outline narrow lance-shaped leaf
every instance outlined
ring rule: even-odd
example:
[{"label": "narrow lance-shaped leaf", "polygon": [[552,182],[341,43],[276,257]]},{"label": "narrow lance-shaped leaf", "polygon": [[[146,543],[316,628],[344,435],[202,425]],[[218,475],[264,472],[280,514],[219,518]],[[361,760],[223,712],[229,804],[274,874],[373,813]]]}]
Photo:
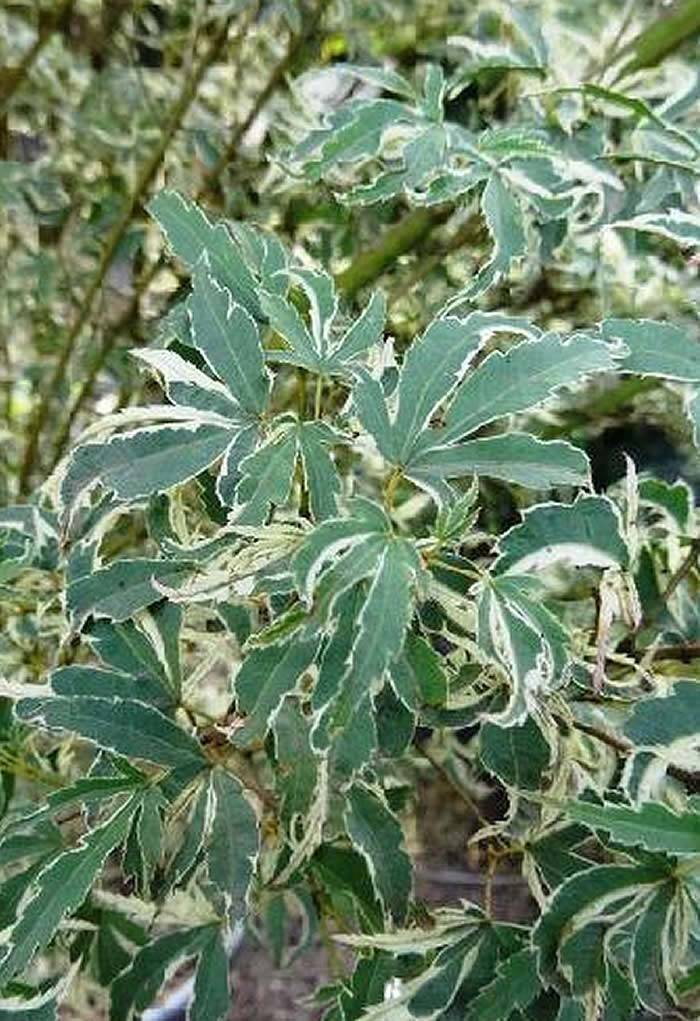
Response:
[{"label": "narrow lance-shaped leaf", "polygon": [[670,963],[677,950],[673,944],[674,936],[671,926],[674,904],[678,895],[678,887],[672,879],[661,886],[648,901],[636,923],[630,955],[632,977],[637,995],[642,1005],[655,1014],[662,1016],[667,1012],[673,1012],[675,1007],[673,990],[669,988]]},{"label": "narrow lance-shaped leaf", "polygon": [[236,434],[237,425],[222,418],[218,422],[198,421],[193,411],[193,420],[187,424],[153,426],[116,435],[104,443],[87,443],[76,449],[63,484],[63,499],[72,504],[80,492],[98,480],[103,487],[125,501],[135,500],[168,490],[193,478],[217,461],[223,454]]},{"label": "narrow lance-shaped leaf", "polygon": [[292,487],[297,455],[297,439],[295,427],[291,424],[267,443],[245,458],[240,465],[240,479],[236,488],[236,520],[238,524],[255,525],[263,523],[271,507],[282,505],[287,501]]},{"label": "narrow lance-shaped leaf", "polygon": [[211,933],[202,948],[198,961],[193,992],[193,997],[188,1016],[188,1021],[221,1021],[229,1015],[231,1004],[231,995],[229,985],[229,959],[224,942],[222,930],[212,927]]},{"label": "narrow lance-shaped leaf", "polygon": [[700,813],[690,811],[676,812],[659,803],[649,802],[641,805],[637,808],[609,803],[600,805],[582,801],[576,801],[567,803],[566,812],[569,817],[593,828],[607,832],[617,842],[634,847],[642,847],[651,851],[663,851],[674,854],[700,854]]},{"label": "narrow lance-shaped leaf", "polygon": [[141,559],[118,559],[108,565],[76,578],[69,583],[66,597],[67,607],[75,628],[81,628],[88,616],[105,617],[120,623],[163,598],[157,585],[175,587],[185,582],[192,572],[193,566],[185,561],[175,561],[141,558]]},{"label": "narrow lance-shaped leaf", "polygon": [[223,383],[204,372],[172,350],[147,349],[137,350],[130,353],[141,362],[151,367],[162,378],[168,399],[176,404],[221,416],[226,419],[240,420],[242,412],[240,406],[231,393]]},{"label": "narrow lance-shaped leaf", "polygon": [[669,323],[646,320],[607,319],[600,325],[604,338],[617,343],[611,350],[623,371],[681,381],[692,382],[700,381],[700,341],[679,327]]},{"label": "narrow lance-shaped leaf", "polygon": [[645,213],[626,219],[614,221],[610,227],[631,229],[636,231],[654,234],[674,241],[684,248],[695,248],[700,247],[700,218],[697,214],[689,213],[679,209],[675,209],[665,213]]},{"label": "narrow lance-shaped leaf", "polygon": [[405,919],[412,888],[412,872],[410,860],[405,850],[401,826],[382,800],[368,788],[363,785],[356,784],[349,790],[344,814],[345,826],[351,841],[367,862],[373,884],[384,908],[386,915],[396,923],[400,923]]},{"label": "narrow lance-shaped leaf", "polygon": [[481,205],[484,218],[493,243],[493,249],[490,259],[479,271],[474,281],[448,303],[447,309],[455,307],[467,300],[473,300],[491,287],[509,272],[512,263],[526,254],[527,246],[523,213],[521,208],[511,189],[507,186],[501,173],[495,170],[489,178],[483,193]]},{"label": "narrow lance-shaped leaf", "polygon": [[267,733],[282,705],[284,698],[293,691],[303,675],[313,661],[318,645],[318,638],[302,639],[295,633],[286,644],[274,644],[254,649],[248,653],[235,679],[234,684],[238,708],[245,716],[243,726],[235,731],[232,739],[237,746],[246,747],[262,739]]},{"label": "narrow lance-shaped leaf", "polygon": [[226,386],[243,409],[251,415],[261,414],[266,405],[269,394],[270,382],[264,363],[264,356],[257,326],[254,319],[244,307],[236,303],[228,290],[217,282],[208,270],[207,263],[198,262],[193,275],[194,288],[188,304],[191,323],[193,342],[213,371]]},{"label": "narrow lance-shaped leaf", "polygon": [[542,441],[524,433],[511,432],[502,435],[466,441],[448,446],[429,447],[412,459],[405,474],[418,484],[430,489],[435,480],[461,478],[473,475],[500,479],[532,488],[545,490],[557,485],[585,485],[590,483],[590,464],[584,452],[564,441]]},{"label": "narrow lance-shaped leaf", "polygon": [[205,251],[212,271],[218,283],[230,289],[236,301],[243,305],[252,315],[259,316],[260,312],[255,279],[245,262],[237,245],[224,223],[213,224],[198,206],[173,190],[163,190],[148,205],[149,211],[161,227],[173,252],[190,270],[194,269]]},{"label": "narrow lance-shaped leaf", "polygon": [[472,1021],[500,1021],[511,1016],[514,1011],[526,1009],[538,995],[542,988],[537,969],[535,951],[528,947],[510,956],[501,964],[493,981],[488,984],[471,1003],[466,1017]]},{"label": "narrow lance-shaped leaf", "polygon": [[87,895],[111,851],[125,840],[139,803],[139,798],[133,798],[120,808],[105,822],[85,835],[76,847],[59,856],[40,873],[23,902],[17,919],[7,936],[4,952],[0,958],[0,987],[4,986],[27,966],[36,953],[47,946],[64,918],[79,907]]},{"label": "narrow lance-shaped leaf", "polygon": [[193,926],[183,930],[165,934],[148,943],[137,952],[129,967],[118,976],[111,988],[111,998],[110,1021],[128,1021],[134,1010],[141,1012],[151,1005],[168,976],[178,964],[197,955],[211,935],[211,926]]},{"label": "narrow lance-shaped leaf", "polygon": [[521,342],[505,352],[492,352],[461,384],[445,417],[445,427],[438,439],[442,444],[458,440],[502,416],[523,411],[552,397],[560,387],[576,383],[593,373],[613,370],[615,365],[610,349],[605,343],[585,335],[573,336],[566,341],[553,332],[541,338]]},{"label": "narrow lance-shaped leaf", "polygon": [[197,741],[172,720],[150,705],[121,698],[105,698],[56,695],[48,698],[27,698],[18,702],[16,708],[18,718],[38,724],[49,730],[63,730],[77,734],[101,748],[122,755],[174,767],[187,764],[206,766],[206,761]]},{"label": "narrow lance-shaped leaf", "polygon": [[[598,865],[572,876],[558,888],[534,929],[533,942],[538,952],[539,970],[545,983],[555,985],[561,992],[569,993],[571,986],[565,975],[560,974],[559,952],[564,941],[573,937],[584,924],[589,924],[598,913],[604,914],[615,902],[623,902],[633,895],[650,892],[667,878],[663,864],[636,865]],[[598,950],[596,946],[590,946],[589,953],[597,954]],[[604,930],[598,938],[602,943]]]},{"label": "narrow lance-shaped leaf", "polygon": [[418,340],[411,345],[402,365],[398,393],[398,408],[393,426],[398,459],[402,463],[407,463],[416,440],[423,430],[438,406],[458,383],[471,359],[477,351],[481,337],[479,332],[470,329],[468,319],[447,318],[435,320]]},{"label": "narrow lance-shaped leaf", "polygon": [[207,871],[210,880],[223,895],[229,914],[234,918],[242,918],[246,910],[250,886],[258,853],[258,824],[255,812],[246,798],[237,779],[221,768],[216,768],[211,772],[210,785],[210,803],[211,821],[206,846],[205,858]]}]

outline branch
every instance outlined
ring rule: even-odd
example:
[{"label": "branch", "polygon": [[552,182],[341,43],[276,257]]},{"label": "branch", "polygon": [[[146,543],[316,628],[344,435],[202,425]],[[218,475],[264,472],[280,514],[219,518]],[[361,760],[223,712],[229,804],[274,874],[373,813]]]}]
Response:
[{"label": "branch", "polygon": [[26,495],[35,463],[42,431],[47,421],[53,398],[61,384],[82,331],[89,319],[96,299],[101,290],[116,251],[128,230],[135,212],[141,204],[160,166],[167,149],[195,98],[203,78],[210,66],[218,57],[226,42],[232,18],[230,15],[223,21],[210,46],[196,66],[194,72],[184,83],[180,93],[167,118],[165,127],[158,144],[150,157],[140,170],[132,193],[109,234],[97,268],[87,288],[80,311],[74,321],[45,389],[38,402],[28,427],[29,435],[20,471],[19,484],[20,495]]},{"label": "branch", "polygon": [[202,193],[197,197],[204,198],[211,197],[223,172],[236,156],[241,141],[270,99],[282,82],[306,44],[314,34],[331,0],[318,0],[299,34],[292,36],[286,53],[272,71],[264,87],[257,97],[247,116],[235,129],[224,149],[206,176],[206,183]]},{"label": "branch", "polygon": [[[237,126],[217,162],[207,173],[204,185],[194,197],[199,201],[214,196],[216,182],[223,171],[236,155],[242,139],[281,83],[302,49],[317,28],[321,18],[331,0],[319,0],[300,34],[292,38],[286,54],[273,70],[243,122]],[[107,333],[75,396],[55,443],[49,469],[54,469],[65,451],[75,419],[91,395],[99,374],[125,328],[137,316],[141,299],[158,271],[167,263],[164,251],[144,274],[138,284],[125,312]],[[259,0],[250,9],[232,45],[233,50],[239,51],[252,21],[255,17],[260,6]]]},{"label": "branch", "polygon": [[[569,722],[558,716],[557,721],[567,727],[571,727],[603,743],[625,757],[634,752],[636,746],[625,738],[612,734],[597,727],[577,720]],[[667,773],[685,785],[688,790],[692,792],[700,791],[700,773],[688,771],[670,764],[667,768]]]},{"label": "branch", "polygon": [[4,77],[4,86],[0,78],[0,110],[5,107],[23,82],[45,46],[54,33],[71,13],[75,0],[63,0],[51,17],[43,20],[39,14],[39,23],[37,36],[33,44],[26,52],[19,65],[13,69],[7,68],[3,69]]},{"label": "branch", "polygon": [[412,250],[416,246],[437,226],[445,222],[453,212],[453,207],[448,205],[427,208],[422,207],[408,213],[397,223],[388,229],[375,247],[358,255],[348,268],[336,276],[336,283],[347,298],[353,298],[361,288],[374,281],[401,256]]},{"label": "branch", "polygon": [[659,18],[622,48],[616,59],[629,55],[628,59],[616,74],[614,81],[618,81],[623,77],[641,69],[655,66],[682,44],[700,33],[700,0],[686,0],[675,5],[666,15]]}]

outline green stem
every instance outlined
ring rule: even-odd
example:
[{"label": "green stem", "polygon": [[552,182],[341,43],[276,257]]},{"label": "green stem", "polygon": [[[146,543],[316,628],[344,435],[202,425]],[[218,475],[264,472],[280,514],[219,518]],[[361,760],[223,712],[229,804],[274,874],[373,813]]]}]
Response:
[{"label": "green stem", "polygon": [[453,210],[450,205],[425,208],[419,208],[408,213],[397,223],[388,229],[375,247],[358,255],[348,268],[336,275],[336,284],[347,298],[353,298],[361,288],[374,281],[380,276],[403,255],[415,248],[433,229],[447,220]]},{"label": "green stem", "polygon": [[685,0],[674,5],[668,13],[658,18],[625,46],[617,55],[617,60],[628,55],[628,60],[624,63],[615,76],[614,83],[638,70],[655,66],[682,44],[700,33],[700,0]]},{"label": "green stem", "polygon": [[318,375],[316,381],[314,403],[314,418],[318,421],[321,417],[322,399],[324,380],[322,375]]}]

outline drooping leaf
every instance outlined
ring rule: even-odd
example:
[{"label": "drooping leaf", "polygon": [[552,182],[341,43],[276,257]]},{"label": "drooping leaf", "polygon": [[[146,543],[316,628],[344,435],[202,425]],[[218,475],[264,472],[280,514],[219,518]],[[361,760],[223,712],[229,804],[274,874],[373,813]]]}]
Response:
[{"label": "drooping leaf", "polygon": [[554,503],[538,505],[524,513],[522,523],[513,527],[501,537],[498,548],[500,553],[493,567],[498,574],[524,574],[562,561],[575,566],[624,567],[628,561],[628,552],[620,531],[620,521],[612,503],[603,496],[581,496],[574,503],[567,505]]},{"label": "drooping leaf", "polygon": [[644,802],[659,795],[669,766],[673,765],[691,772],[700,768],[700,681],[683,679],[675,682],[666,696],[647,699],[636,703],[628,719],[623,726],[624,735],[633,743],[634,752],[625,766],[625,785],[636,802]]}]

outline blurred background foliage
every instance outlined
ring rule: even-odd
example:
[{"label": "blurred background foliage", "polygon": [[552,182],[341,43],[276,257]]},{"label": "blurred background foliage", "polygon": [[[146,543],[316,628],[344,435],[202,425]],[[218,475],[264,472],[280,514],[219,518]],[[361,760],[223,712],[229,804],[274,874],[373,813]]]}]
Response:
[{"label": "blurred background foliage", "polygon": [[[448,107],[448,117],[468,127],[507,123],[531,94],[588,81],[613,86],[652,104],[682,101],[685,123],[697,121],[698,2],[540,0],[528,5],[462,0],[170,0],[161,3],[142,0],[5,0],[0,15],[0,394],[2,405],[0,501],[27,499],[93,416],[140,399],[142,383],[128,349],[152,341],[159,317],[177,302],[181,284],[145,209],[149,197],[165,184],[197,198],[214,213],[272,228],[290,245],[300,245],[336,272],[349,301],[361,300],[363,287],[379,281],[391,300],[392,331],[400,341],[411,337],[483,261],[490,242],[464,206],[408,210],[403,198],[367,208],[343,206],[327,182],[310,185],[287,174],[278,157],[322,115],[365,85],[341,73],[344,62],[382,64],[414,77],[429,60],[452,72],[466,59],[462,39],[508,45],[514,37],[514,14],[535,16],[552,54],[549,68],[537,74],[510,75],[486,67]],[[527,261],[503,288],[489,292],[488,307],[505,304],[547,325],[576,325],[612,313],[663,316],[692,314],[697,294],[697,269],[675,245],[640,235],[623,239],[612,231],[593,247],[582,243],[566,265]],[[541,105],[549,121],[565,131],[587,106],[588,132],[601,135],[601,148],[620,143],[639,122],[634,109],[608,108],[589,97],[553,93]],[[645,381],[601,395],[600,407],[567,410],[569,422],[598,434],[618,417],[646,416],[658,393]],[[665,186],[648,168],[634,161],[616,166],[629,180]],[[629,245],[646,252],[648,259],[630,258]],[[674,434],[676,415],[669,414],[664,427]]]}]

